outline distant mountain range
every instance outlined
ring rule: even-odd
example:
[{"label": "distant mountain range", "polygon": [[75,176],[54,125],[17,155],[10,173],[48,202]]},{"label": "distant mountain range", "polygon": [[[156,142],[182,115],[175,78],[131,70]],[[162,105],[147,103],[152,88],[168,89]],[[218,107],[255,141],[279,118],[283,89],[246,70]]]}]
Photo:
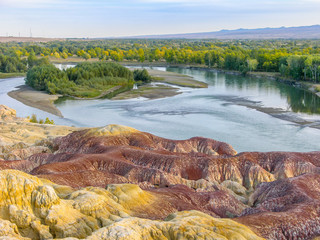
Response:
[{"label": "distant mountain range", "polygon": [[154,35],[137,36],[129,37],[124,38],[142,39],[146,38],[155,39],[320,39],[320,25],[314,25],[312,26],[291,27],[271,28],[245,29],[229,30],[224,30],[213,32],[192,33],[180,34]]}]

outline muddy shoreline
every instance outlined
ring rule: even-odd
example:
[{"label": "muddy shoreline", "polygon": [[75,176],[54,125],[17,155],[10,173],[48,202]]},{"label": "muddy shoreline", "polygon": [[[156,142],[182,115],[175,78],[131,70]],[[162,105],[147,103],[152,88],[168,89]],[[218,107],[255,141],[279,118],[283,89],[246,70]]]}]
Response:
[{"label": "muddy shoreline", "polygon": [[57,95],[51,95],[45,92],[35,90],[30,87],[26,85],[22,85],[17,87],[19,89],[8,92],[8,95],[12,98],[17,99],[15,100],[19,101],[28,106],[33,107],[60,117],[64,117],[63,116],[59,109],[54,105],[54,101],[58,99],[61,96]]}]

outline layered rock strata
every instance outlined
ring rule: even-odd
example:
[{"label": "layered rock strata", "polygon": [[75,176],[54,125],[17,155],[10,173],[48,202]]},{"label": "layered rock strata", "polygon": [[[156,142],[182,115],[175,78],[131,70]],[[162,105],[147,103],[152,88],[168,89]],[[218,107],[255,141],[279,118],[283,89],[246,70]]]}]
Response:
[{"label": "layered rock strata", "polygon": [[[102,128],[78,129],[27,123],[15,117],[15,112],[4,108],[0,123],[4,126],[15,124],[14,131],[19,132],[20,126],[29,127],[34,130],[24,138],[23,134],[17,134],[15,140],[10,129],[2,130],[6,144],[2,144],[0,158],[0,169],[16,169],[0,171],[3,192],[0,205],[0,226],[4,229],[2,235],[18,238],[47,239],[52,238],[129,239],[259,239],[258,235],[267,239],[316,239],[319,235],[320,197],[320,152],[303,153],[275,152],[264,153],[254,152],[238,153],[228,144],[210,139],[197,137],[186,140],[169,140],[131,128],[117,125],[110,125]],[[43,133],[49,129],[51,134],[35,134]]]}]

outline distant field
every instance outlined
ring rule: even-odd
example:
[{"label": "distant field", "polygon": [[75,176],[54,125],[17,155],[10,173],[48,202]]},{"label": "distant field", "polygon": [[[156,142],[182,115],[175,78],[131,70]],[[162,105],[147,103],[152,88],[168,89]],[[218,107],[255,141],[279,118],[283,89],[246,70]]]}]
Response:
[{"label": "distant field", "polygon": [[66,39],[60,38],[39,38],[33,37],[35,38],[25,37],[0,37],[0,43],[13,42],[42,42],[59,41],[63,41]]}]

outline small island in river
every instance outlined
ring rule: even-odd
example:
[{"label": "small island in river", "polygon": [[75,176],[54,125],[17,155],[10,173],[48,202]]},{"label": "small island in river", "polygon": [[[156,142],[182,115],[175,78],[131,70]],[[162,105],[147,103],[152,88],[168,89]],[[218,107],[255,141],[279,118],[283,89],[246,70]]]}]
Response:
[{"label": "small island in river", "polygon": [[[73,68],[61,70],[50,64],[35,66],[28,71],[26,79],[26,85],[19,86],[17,90],[12,91],[8,93],[9,96],[27,105],[50,113],[63,118],[61,113],[53,103],[60,97],[71,97],[77,100],[107,98],[116,100],[142,97],[150,99],[154,99],[172,96],[179,94],[179,88],[174,86],[197,88],[206,88],[207,84],[193,79],[193,78],[182,74],[172,73],[156,70],[148,70],[147,75],[147,80],[136,78],[132,71],[123,66],[113,63],[108,63],[97,62],[93,63],[82,63]],[[133,89],[134,83],[138,83],[138,87]],[[137,71],[147,71],[145,70],[134,70]]]}]

